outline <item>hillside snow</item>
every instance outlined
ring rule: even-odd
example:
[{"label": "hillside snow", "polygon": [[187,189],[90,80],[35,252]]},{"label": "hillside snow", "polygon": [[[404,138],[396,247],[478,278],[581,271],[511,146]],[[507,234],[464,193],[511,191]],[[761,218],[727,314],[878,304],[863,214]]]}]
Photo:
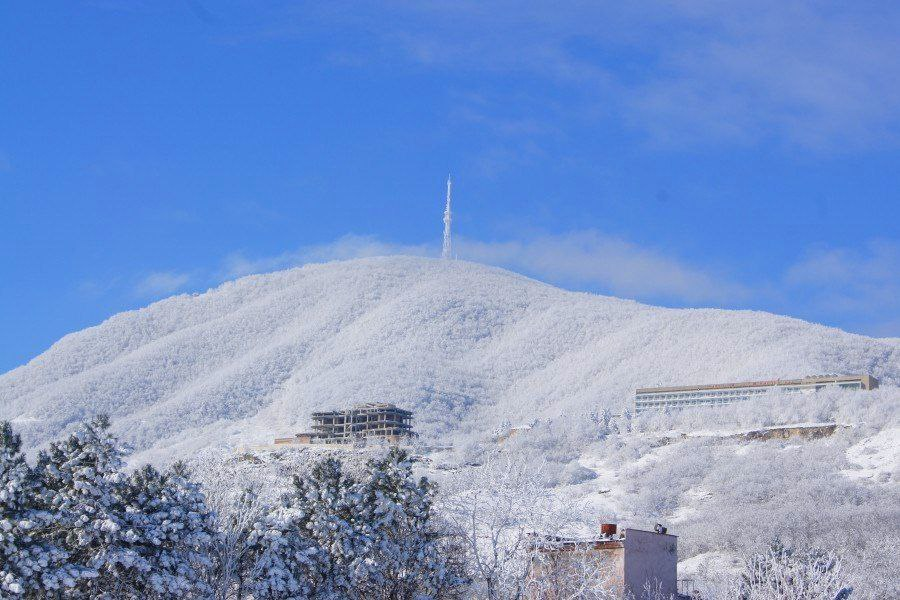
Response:
[{"label": "hillside snow", "polygon": [[97,326],[66,336],[28,364],[0,376],[0,418],[12,420],[30,446],[40,445],[83,418],[102,411],[111,414],[117,432],[148,459],[182,455],[210,444],[259,443],[306,428],[309,411],[371,401],[391,401],[416,412],[416,428],[428,435],[489,430],[501,422],[519,423],[547,417],[575,416],[608,407],[618,411],[629,405],[635,387],[798,376],[822,373],[870,373],[889,387],[900,385],[900,341],[864,337],[794,319],[759,312],[706,309],[664,309],[615,298],[565,291],[506,271],[467,262],[405,257],[384,257],[316,265],[239,279],[202,294],[175,296],[139,310],[120,313]]}]

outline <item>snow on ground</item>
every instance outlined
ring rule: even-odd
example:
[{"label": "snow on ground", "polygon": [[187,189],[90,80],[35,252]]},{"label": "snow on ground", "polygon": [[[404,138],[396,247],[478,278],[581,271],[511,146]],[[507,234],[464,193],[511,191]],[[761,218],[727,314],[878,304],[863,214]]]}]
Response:
[{"label": "snow on ground", "polygon": [[[897,487],[870,483],[897,482],[900,459],[900,340],[874,339],[775,315],[747,311],[663,309],[614,298],[564,291],[502,270],[464,262],[392,257],[316,265],[232,281],[203,294],[176,296],[68,336],[27,364],[0,376],[0,419],[11,419],[32,450],[95,412],[110,413],[116,433],[139,450],[131,461],[165,463],[176,457],[190,457],[206,489],[255,483],[273,498],[323,452],[300,448],[240,451],[307,428],[309,412],[371,401],[392,401],[415,412],[414,424],[426,445],[455,448],[426,456],[419,466],[428,477],[466,479],[472,466],[466,452],[479,442],[503,452],[492,440],[502,424],[536,424],[506,442],[549,466],[553,494],[562,505],[578,504],[585,535],[605,520],[647,529],[663,521],[680,537],[681,569],[683,578],[709,564],[714,571],[734,566],[721,548],[759,548],[772,533],[829,544],[833,523],[887,523],[884,535],[893,541]],[[881,389],[870,392],[837,392],[765,404],[751,403],[633,419],[634,428],[601,440],[591,415],[623,412],[631,403],[635,387],[794,377],[818,373],[870,373],[881,380]],[[784,424],[823,425],[830,419],[849,426],[824,439],[749,441],[743,434]],[[883,545],[875,536],[860,546],[860,561],[882,560]],[[358,464],[365,455],[345,455]]]},{"label": "snow on ground", "polygon": [[900,482],[900,427],[893,427],[866,438],[849,448],[845,454],[852,467],[841,471],[848,477],[870,479],[879,482]]},{"label": "snow on ground", "polygon": [[679,579],[702,579],[708,574],[738,573],[741,569],[742,565],[739,559],[728,553],[716,551],[699,554],[684,560],[678,562],[678,575]]},{"label": "snow on ground", "polygon": [[690,517],[695,516],[698,512],[697,505],[701,502],[711,497],[711,492],[702,485],[692,487],[687,491],[681,495],[679,506],[672,514],[670,518],[671,522],[676,524],[685,520]]},{"label": "snow on ground", "polygon": [[579,464],[594,471],[598,477],[592,480],[576,486],[566,486],[558,489],[557,494],[561,496],[575,496],[581,499],[581,505],[587,513],[591,513],[605,520],[609,520],[625,513],[628,509],[623,503],[625,492],[619,470],[608,465],[602,457],[594,455],[585,455],[578,460]]}]

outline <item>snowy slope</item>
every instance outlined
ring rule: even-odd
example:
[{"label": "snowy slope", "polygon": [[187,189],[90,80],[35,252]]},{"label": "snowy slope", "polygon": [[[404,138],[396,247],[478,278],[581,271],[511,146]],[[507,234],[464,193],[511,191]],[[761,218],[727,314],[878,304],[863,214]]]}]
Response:
[{"label": "snowy slope", "polygon": [[100,411],[112,414],[117,431],[148,457],[176,455],[216,442],[257,442],[305,428],[310,410],[351,405],[363,401],[392,401],[416,411],[417,427],[426,432],[482,431],[504,419],[516,422],[626,406],[636,386],[798,376],[828,372],[873,374],[887,386],[900,386],[900,340],[874,339],[763,312],[663,309],[614,298],[564,291],[503,270],[465,262],[403,257],[387,257],[324,264],[238,279],[203,294],[174,296],[137,311],[124,312],[95,327],[65,337],[28,364],[0,376],[0,418],[13,420],[31,446],[42,443],[76,421]]}]

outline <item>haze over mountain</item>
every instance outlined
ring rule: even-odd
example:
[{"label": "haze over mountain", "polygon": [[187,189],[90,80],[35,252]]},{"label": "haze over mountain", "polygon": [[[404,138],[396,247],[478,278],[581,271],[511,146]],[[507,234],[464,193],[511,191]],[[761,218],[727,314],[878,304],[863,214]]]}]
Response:
[{"label": "haze over mountain", "polygon": [[871,338],[768,313],[711,309],[664,309],[615,298],[566,291],[496,268],[467,262],[405,257],[382,257],[314,265],[234,280],[202,294],[174,296],[139,310],[117,314],[103,323],[65,337],[31,362],[0,376],[0,418],[12,420],[30,446],[43,444],[77,421],[99,412],[110,413],[116,431],[147,458],[169,458],[214,443],[264,442],[306,428],[309,411],[371,401],[391,401],[416,412],[416,426],[425,436],[489,430],[503,421],[526,422],[536,418],[571,417],[606,408],[622,410],[630,404],[635,387],[838,373],[870,373],[888,387],[900,386],[900,340]]}]

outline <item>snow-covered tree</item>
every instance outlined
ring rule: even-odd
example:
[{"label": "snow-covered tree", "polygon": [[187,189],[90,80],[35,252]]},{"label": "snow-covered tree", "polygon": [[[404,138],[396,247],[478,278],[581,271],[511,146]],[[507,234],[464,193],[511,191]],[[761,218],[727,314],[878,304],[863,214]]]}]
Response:
[{"label": "snow-covered tree", "polygon": [[42,509],[42,492],[40,480],[26,462],[21,452],[21,439],[13,431],[9,422],[1,422],[0,427],[0,562],[0,597],[37,597],[74,585],[80,574],[79,570],[67,564],[68,555],[64,550],[45,539],[47,529],[53,520],[52,515]]},{"label": "snow-covered tree", "polygon": [[200,582],[197,570],[209,566],[208,550],[213,533],[211,517],[198,486],[189,481],[184,465],[178,463],[163,474],[148,464],[135,471],[117,490],[117,510],[121,510],[122,530],[128,551],[137,555],[141,560],[133,562],[138,568],[128,568],[124,565],[117,565],[110,573],[116,580],[116,587],[126,596],[158,598],[182,597],[194,595],[208,597],[211,590]]},{"label": "snow-covered tree", "polygon": [[776,544],[768,552],[751,557],[747,562],[739,583],[736,597],[740,600],[812,600],[827,599],[832,600],[850,597],[852,591],[846,584],[839,557],[832,551],[795,551]]},{"label": "snow-covered tree", "polygon": [[393,448],[386,456],[369,462],[365,474],[358,479],[345,474],[339,461],[331,458],[318,463],[307,478],[297,478],[295,492],[290,502],[292,517],[309,538],[308,544],[322,549],[325,553],[315,565],[324,582],[320,587],[343,598],[407,600],[457,597],[465,583],[462,564],[453,553],[452,541],[432,513],[434,486],[425,479],[415,480],[405,452]]},{"label": "snow-covered tree", "polygon": [[339,460],[327,460],[315,465],[309,477],[296,477],[290,493],[277,502],[267,498],[263,486],[275,483],[250,476],[244,489],[230,490],[225,486],[208,483],[208,498],[216,513],[218,532],[211,547],[212,565],[204,574],[217,600],[234,600],[249,597],[272,599],[289,598],[350,598],[352,593],[350,565],[365,561],[360,544],[351,542],[356,534],[349,525],[353,512],[350,494],[351,479],[344,478]]},{"label": "snow-covered tree", "polygon": [[[175,538],[178,542],[173,545],[180,556],[188,560],[193,579],[198,579],[201,571],[209,568],[212,563],[210,552],[212,541],[217,532],[215,525],[215,514],[206,501],[202,486],[192,478],[192,473],[184,462],[179,461],[171,466],[166,474],[171,491],[174,505],[173,514],[181,520],[183,533]],[[208,590],[202,586],[197,588],[207,596]]]},{"label": "snow-covered tree", "polygon": [[534,553],[533,534],[552,535],[565,535],[574,518],[578,507],[570,506],[563,500],[553,497],[546,485],[546,477],[540,465],[534,465],[527,455],[510,453],[501,456],[477,468],[461,472],[459,477],[446,482],[440,498],[440,509],[464,544],[473,580],[474,594],[492,600],[523,597],[527,576]]},{"label": "snow-covered tree", "polygon": [[305,515],[294,506],[284,503],[255,523],[248,538],[250,552],[253,558],[249,573],[247,586],[252,592],[254,600],[281,600],[299,598],[331,598],[336,596],[329,575],[330,562],[327,551],[306,535],[301,523]]},{"label": "snow-covered tree", "polygon": [[257,523],[264,518],[268,508],[260,499],[256,490],[252,487],[243,490],[233,499],[224,494],[213,497],[217,532],[212,541],[210,552],[211,564],[204,572],[204,579],[212,590],[212,597],[218,600],[227,600],[244,597],[245,590],[252,584],[249,573],[254,569],[255,560],[251,538]]},{"label": "snow-covered tree", "polygon": [[77,593],[101,598],[124,597],[118,586],[123,572],[132,570],[145,571],[150,569],[150,564],[131,547],[134,535],[125,529],[126,524],[119,494],[126,478],[122,471],[124,450],[109,432],[109,420],[103,415],[83,424],[63,441],[52,443],[47,451],[40,453],[36,470],[43,483],[46,507],[55,516],[55,523],[48,533],[50,542],[68,551],[70,564],[80,570],[81,577],[77,580]]},{"label": "snow-covered tree", "polygon": [[344,475],[340,461],[330,457],[315,465],[308,478],[295,478],[294,506],[297,510],[298,524],[314,543],[327,550],[326,578],[334,592],[347,598],[354,597],[355,583],[366,580],[371,566],[367,563],[366,554],[369,545],[358,520],[361,510],[360,497],[355,491],[356,481]]},{"label": "snow-covered tree", "polygon": [[848,583],[842,560],[834,551],[808,550],[801,551],[786,548],[776,541],[767,552],[755,554],[746,559],[741,572],[730,575],[723,575],[701,583],[702,597],[709,600],[844,600],[857,597]]},{"label": "snow-covered tree", "polygon": [[188,597],[208,592],[200,583],[196,569],[208,561],[206,555],[211,531],[210,516],[198,487],[189,481],[182,466],[177,466],[167,473],[161,473],[148,465],[128,476],[123,472],[125,451],[110,432],[108,418],[101,416],[83,424],[63,441],[53,443],[39,457],[36,471],[43,485],[43,502],[55,521],[47,530],[47,540],[67,551],[70,565],[79,575],[70,596],[119,599]]},{"label": "snow-covered tree", "polygon": [[365,598],[403,600],[425,597],[451,597],[465,581],[446,551],[454,548],[448,545],[448,532],[438,525],[432,510],[436,487],[425,478],[416,481],[406,452],[393,447],[385,457],[369,462],[367,474],[356,487],[359,511],[356,521],[363,533],[368,567],[365,577],[356,580],[356,588]]}]

